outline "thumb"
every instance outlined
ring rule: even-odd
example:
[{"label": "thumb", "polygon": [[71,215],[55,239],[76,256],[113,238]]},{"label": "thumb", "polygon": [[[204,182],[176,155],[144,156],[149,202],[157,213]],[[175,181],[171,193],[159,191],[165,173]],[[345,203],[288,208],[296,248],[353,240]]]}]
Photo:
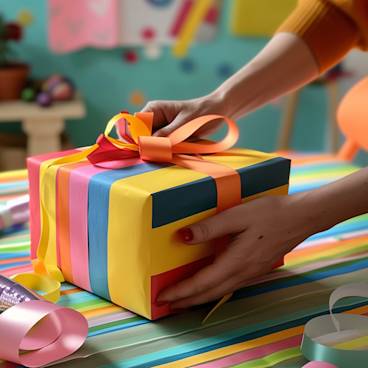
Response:
[{"label": "thumb", "polygon": [[149,101],[141,111],[142,112],[152,112],[153,114],[154,121],[153,122],[154,128],[161,126],[167,122],[167,117],[168,113],[170,110],[170,105],[167,101],[163,101],[158,100],[158,101]]},{"label": "thumb", "polygon": [[189,226],[178,231],[179,238],[184,242],[190,244],[195,244],[204,242],[223,237],[226,235],[240,233],[246,229],[246,218],[244,210],[244,206],[240,205],[215,215],[211,217]]}]

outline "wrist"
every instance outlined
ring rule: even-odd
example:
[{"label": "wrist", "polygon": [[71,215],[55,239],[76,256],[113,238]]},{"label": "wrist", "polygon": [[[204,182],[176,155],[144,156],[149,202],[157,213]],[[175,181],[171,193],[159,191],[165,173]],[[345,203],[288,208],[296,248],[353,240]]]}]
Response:
[{"label": "wrist", "polygon": [[227,93],[221,86],[215,90],[205,97],[206,103],[210,105],[211,105],[211,110],[212,110],[219,114],[227,116],[231,118],[234,117],[232,113],[231,105],[228,100],[227,96],[229,95]]},{"label": "wrist", "polygon": [[292,216],[296,221],[296,226],[300,230],[300,235],[306,238],[316,233],[323,231],[329,227],[322,218],[322,211],[323,205],[321,205],[315,195],[315,191],[311,191],[309,192],[304,192],[295,194],[290,196],[291,203],[292,209]]},{"label": "wrist", "polygon": [[313,190],[303,193],[302,205],[304,213],[304,219],[306,227],[312,231],[310,235],[327,230],[342,220],[343,219],[338,220],[336,215],[336,210],[333,204],[336,200],[336,198],[330,198],[330,196],[326,196],[322,189],[325,189],[322,187],[321,189],[317,189]]}]

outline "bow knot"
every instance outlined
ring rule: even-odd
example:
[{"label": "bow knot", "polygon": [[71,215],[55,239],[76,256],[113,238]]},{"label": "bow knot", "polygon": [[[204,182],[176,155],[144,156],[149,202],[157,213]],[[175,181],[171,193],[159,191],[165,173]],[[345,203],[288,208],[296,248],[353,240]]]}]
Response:
[{"label": "bow knot", "polygon": [[173,158],[172,144],[170,138],[166,137],[146,136],[139,136],[139,152],[142,159],[146,161],[161,162],[171,162]]}]

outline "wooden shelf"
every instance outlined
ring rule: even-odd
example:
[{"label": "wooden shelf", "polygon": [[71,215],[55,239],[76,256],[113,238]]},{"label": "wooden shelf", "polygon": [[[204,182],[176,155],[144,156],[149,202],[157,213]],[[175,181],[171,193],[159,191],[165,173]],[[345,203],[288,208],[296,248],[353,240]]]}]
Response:
[{"label": "wooden shelf", "polygon": [[65,128],[65,119],[79,119],[85,116],[85,106],[83,100],[79,94],[75,99],[71,101],[61,102],[54,103],[52,106],[45,108],[40,107],[36,102],[30,103],[19,101],[14,101],[0,102],[0,122],[21,122],[22,128],[27,136],[27,156],[34,155],[61,150],[61,135]]},{"label": "wooden shelf", "polygon": [[33,102],[31,103],[20,101],[12,101],[0,102],[0,122],[6,122],[19,121],[30,118],[49,119],[57,118],[70,119],[77,119],[85,116],[85,107],[82,99],[79,95],[75,100],[63,102],[55,102],[52,106],[44,108]]}]

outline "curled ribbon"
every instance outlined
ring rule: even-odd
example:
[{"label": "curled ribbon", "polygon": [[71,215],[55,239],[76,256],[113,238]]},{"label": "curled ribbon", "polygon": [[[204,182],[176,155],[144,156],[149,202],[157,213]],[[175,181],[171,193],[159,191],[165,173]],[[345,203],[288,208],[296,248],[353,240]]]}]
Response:
[{"label": "curled ribbon", "polygon": [[[368,283],[361,282],[342,286],[333,291],[330,297],[329,305],[330,313],[325,315],[314,318],[307,323],[305,327],[301,349],[304,356],[309,360],[328,362],[335,365],[340,368],[363,367],[367,367],[368,357],[368,317],[350,314],[333,314],[333,307],[339,300],[349,297],[363,297],[368,298]],[[319,363],[315,362],[317,368]],[[309,367],[314,367],[309,363]]]},{"label": "curled ribbon", "polygon": [[34,300],[15,305],[3,312],[0,316],[0,358],[6,360],[29,367],[39,367],[63,358],[69,355],[78,349],[84,342],[86,338],[88,330],[87,322],[81,314],[71,309],[62,307],[48,302]]},{"label": "curled ribbon", "polygon": [[87,320],[79,313],[71,309],[59,306],[42,300],[40,296],[17,283],[0,275],[0,311],[4,311],[0,316],[0,359],[6,360],[29,367],[39,367],[63,358],[75,352],[85,341],[88,330]]},{"label": "curled ribbon", "polygon": [[[235,169],[203,159],[198,155],[213,154],[223,152],[232,147],[238,139],[239,133],[236,123],[227,117],[213,114],[199,117],[190,121],[178,128],[166,137],[160,137],[152,136],[152,129],[153,113],[140,113],[133,115],[126,113],[119,113],[108,122],[105,132],[97,139],[97,144],[87,156],[88,160],[95,165],[112,168],[119,168],[122,160],[139,157],[143,160],[155,162],[170,163],[212,176],[216,182],[217,196],[217,212],[222,211],[241,203],[241,185],[240,178]],[[226,135],[220,142],[210,142],[206,141],[192,142],[185,141],[202,127],[218,119],[224,120],[229,130]],[[127,142],[112,138],[109,134],[116,124],[121,135]],[[121,124],[127,121],[128,128]],[[128,135],[128,129],[131,135]]]}]

